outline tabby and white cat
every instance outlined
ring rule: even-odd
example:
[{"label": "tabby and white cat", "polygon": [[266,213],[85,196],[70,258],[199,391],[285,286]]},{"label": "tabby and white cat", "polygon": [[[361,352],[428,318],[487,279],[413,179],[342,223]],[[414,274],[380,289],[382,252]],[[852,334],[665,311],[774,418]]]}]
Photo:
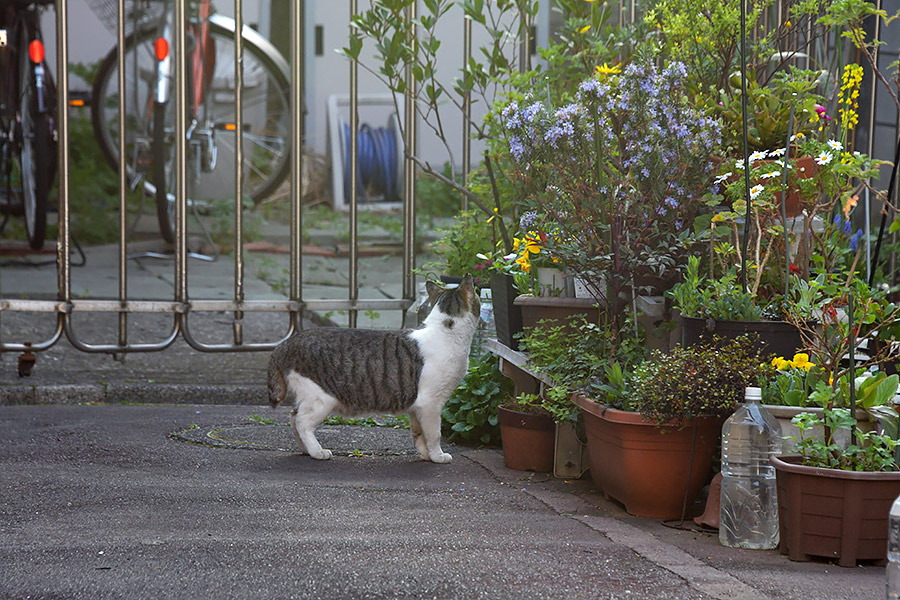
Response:
[{"label": "tabby and white cat", "polygon": [[375,330],[332,328],[309,329],[292,336],[277,347],[270,358],[268,369],[268,390],[270,404],[274,407],[291,396],[296,406],[291,413],[291,425],[298,444],[314,459],[330,459],[333,452],[322,448],[315,436],[315,429],[332,413],[350,416],[407,412],[415,446],[422,458],[437,463],[450,463],[453,457],[440,448],[442,407],[466,374],[470,345],[480,317],[480,304],[471,275],[467,275],[456,289],[445,289],[431,282],[425,283],[433,308],[421,327],[414,330]]}]

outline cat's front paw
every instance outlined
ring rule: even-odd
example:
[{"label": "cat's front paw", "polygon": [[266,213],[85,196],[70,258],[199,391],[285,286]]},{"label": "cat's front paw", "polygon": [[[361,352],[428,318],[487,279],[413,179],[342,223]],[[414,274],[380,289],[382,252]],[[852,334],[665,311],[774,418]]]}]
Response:
[{"label": "cat's front paw", "polygon": [[332,451],[327,449],[321,449],[319,452],[309,453],[311,457],[318,460],[326,460],[331,459],[333,455]]},{"label": "cat's front paw", "polygon": [[432,462],[442,464],[448,464],[452,462],[452,456],[448,453],[443,452],[430,457]]}]

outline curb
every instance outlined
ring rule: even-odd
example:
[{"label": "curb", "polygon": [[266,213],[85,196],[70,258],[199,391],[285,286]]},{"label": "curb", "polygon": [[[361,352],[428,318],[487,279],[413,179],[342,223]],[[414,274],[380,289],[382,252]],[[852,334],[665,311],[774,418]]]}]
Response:
[{"label": "curb", "polygon": [[130,383],[88,384],[12,385],[0,386],[0,406],[19,405],[69,405],[92,404],[186,404],[268,405],[266,385],[233,384],[229,385],[142,383]]}]

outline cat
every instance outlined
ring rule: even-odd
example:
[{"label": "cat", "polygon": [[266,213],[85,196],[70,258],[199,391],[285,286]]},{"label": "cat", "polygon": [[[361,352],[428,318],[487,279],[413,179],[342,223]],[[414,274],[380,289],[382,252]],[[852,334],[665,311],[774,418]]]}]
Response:
[{"label": "cat", "polygon": [[331,458],[333,451],[322,448],[315,436],[315,430],[332,412],[347,416],[393,413],[408,413],[414,444],[422,459],[438,463],[450,463],[453,457],[440,449],[441,413],[444,404],[462,380],[467,370],[469,350],[480,316],[480,303],[471,275],[466,275],[458,287],[449,290],[429,281],[426,286],[432,309],[420,327],[414,330],[377,330],[334,328],[318,328],[302,331],[288,338],[273,351],[268,364],[268,391],[270,404],[274,407],[289,397],[295,404],[290,421],[298,446],[313,458],[323,460]]}]

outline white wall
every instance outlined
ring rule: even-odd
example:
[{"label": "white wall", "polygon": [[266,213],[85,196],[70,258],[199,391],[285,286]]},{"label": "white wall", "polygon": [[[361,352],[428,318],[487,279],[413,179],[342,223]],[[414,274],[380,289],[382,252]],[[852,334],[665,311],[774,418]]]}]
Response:
[{"label": "white wall", "polygon": [[[307,0],[309,32],[306,52],[313,54],[312,30],[317,24],[323,27],[323,52],[321,56],[313,56],[307,67],[308,106],[307,139],[310,145],[322,153],[326,147],[327,124],[325,109],[328,96],[332,94],[349,94],[350,63],[336,52],[348,44],[349,2],[337,2],[325,0]],[[455,5],[441,20],[437,29],[437,34],[442,43],[439,53],[438,79],[449,88],[454,78],[459,76],[463,63],[463,12]],[[461,112],[448,102],[442,111],[443,124],[451,146],[452,157],[458,169],[462,158],[463,133]],[[437,166],[450,160],[450,156],[437,137],[420,119],[418,127],[418,154]],[[374,76],[361,67],[359,73],[359,92],[389,94],[387,88]],[[360,111],[360,123],[369,121],[372,126],[385,126],[387,119],[387,112],[371,110],[366,114]],[[377,71],[371,41],[363,47],[362,63]],[[488,37],[476,23],[473,27],[473,50],[488,42]],[[473,117],[480,120],[488,108],[484,102],[478,101],[473,106]],[[484,143],[472,143],[473,164],[477,164],[479,154],[484,147]],[[361,11],[368,3],[364,1],[359,3]]]},{"label": "white wall", "polygon": [[[336,52],[348,42],[349,2],[334,0],[307,0],[305,44],[307,80],[307,141],[314,149],[324,154],[327,148],[326,102],[330,94],[349,94],[349,62]],[[69,17],[69,62],[87,64],[100,60],[115,46],[115,34],[107,29],[93,12],[91,0],[66,0]],[[461,9],[455,6],[442,20],[438,30],[442,45],[440,52],[439,79],[449,86],[462,68],[463,19]],[[265,36],[269,30],[269,1],[286,2],[291,0],[242,0],[245,24],[256,26]],[[443,112],[444,125],[451,143],[452,155],[458,169],[462,150],[462,117],[458,110],[448,104]],[[420,121],[418,145],[421,156],[437,165],[447,162],[450,158],[447,151]],[[45,12],[43,23],[48,55],[55,69],[55,39],[56,17],[52,9]],[[387,89],[372,75],[361,68],[359,72],[359,93],[387,93]],[[379,127],[387,123],[387,110],[365,109],[360,111],[360,121]],[[314,27],[322,25],[324,36],[322,56],[314,56]],[[234,16],[234,4],[230,0],[213,1],[216,11],[227,16]],[[487,42],[487,36],[479,32],[477,23],[474,28],[473,49]],[[484,115],[487,108],[482,101],[475,101],[472,115],[477,119]],[[376,69],[370,46],[364,49],[364,63]],[[70,86],[73,90],[85,89],[87,85],[71,75]],[[472,143],[474,164],[484,144]],[[364,0],[359,3],[361,11],[369,4]]]}]

